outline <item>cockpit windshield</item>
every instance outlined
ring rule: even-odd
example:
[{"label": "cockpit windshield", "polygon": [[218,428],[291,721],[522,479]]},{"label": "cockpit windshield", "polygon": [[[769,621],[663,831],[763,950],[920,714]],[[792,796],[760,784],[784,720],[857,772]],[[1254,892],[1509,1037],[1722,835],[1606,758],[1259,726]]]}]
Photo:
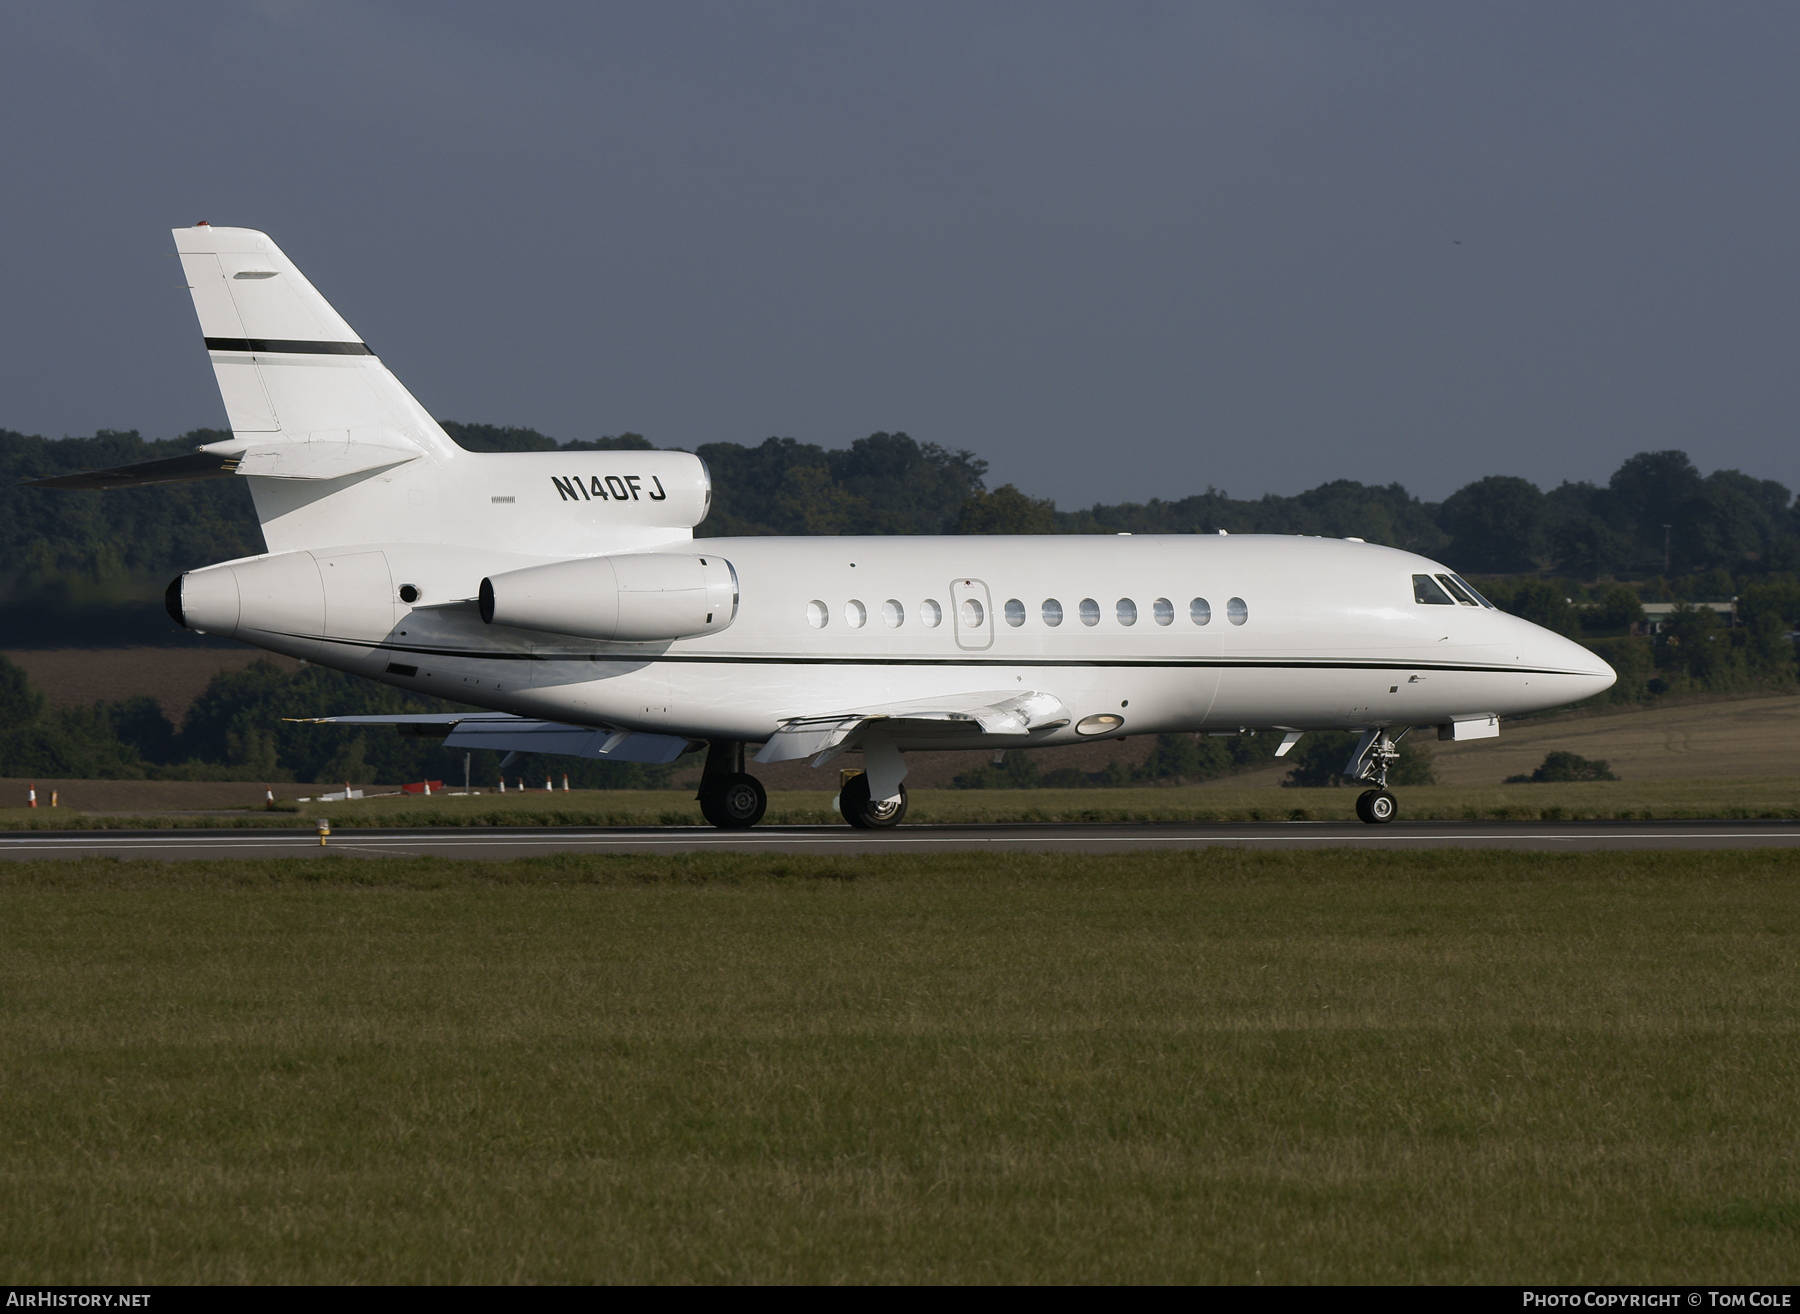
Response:
[{"label": "cockpit windshield", "polygon": [[1470,594],[1460,586],[1454,577],[1446,574],[1439,574],[1436,578],[1458,603],[1472,607],[1478,605]]},{"label": "cockpit windshield", "polygon": [[1498,608],[1470,585],[1459,575],[1452,574],[1449,578],[1462,588],[1480,605],[1491,610],[1498,610]]},{"label": "cockpit windshield", "polygon": [[1412,576],[1416,603],[1434,605],[1455,605],[1451,597],[1428,575],[1420,574]]}]

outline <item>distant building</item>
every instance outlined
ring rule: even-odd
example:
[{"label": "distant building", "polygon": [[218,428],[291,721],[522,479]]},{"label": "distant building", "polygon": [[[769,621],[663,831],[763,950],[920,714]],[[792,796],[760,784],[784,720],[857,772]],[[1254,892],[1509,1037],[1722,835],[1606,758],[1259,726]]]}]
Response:
[{"label": "distant building", "polygon": [[1670,616],[1683,606],[1698,610],[1712,610],[1728,628],[1738,624],[1736,598],[1728,602],[1656,603],[1643,604],[1646,621],[1632,625],[1632,633],[1642,635],[1652,635],[1662,633]]}]

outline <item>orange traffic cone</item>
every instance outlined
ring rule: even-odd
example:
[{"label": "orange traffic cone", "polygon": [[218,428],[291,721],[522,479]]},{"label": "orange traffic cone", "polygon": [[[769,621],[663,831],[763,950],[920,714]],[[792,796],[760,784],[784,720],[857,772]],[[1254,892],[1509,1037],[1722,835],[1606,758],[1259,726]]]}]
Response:
[{"label": "orange traffic cone", "polygon": [[33,809],[37,808],[38,804],[35,789],[35,782],[31,782],[28,791],[28,807]]},{"label": "orange traffic cone", "polygon": [[[431,785],[429,780],[424,781],[423,795],[426,797],[431,797]],[[346,794],[348,791],[348,786],[346,786]]]},{"label": "orange traffic cone", "polygon": [[275,802],[272,791],[272,787],[266,787],[266,798],[265,809],[271,811],[275,810]]},{"label": "orange traffic cone", "polygon": [[562,786],[563,792],[569,792],[569,779],[567,773],[564,773],[562,779]]}]

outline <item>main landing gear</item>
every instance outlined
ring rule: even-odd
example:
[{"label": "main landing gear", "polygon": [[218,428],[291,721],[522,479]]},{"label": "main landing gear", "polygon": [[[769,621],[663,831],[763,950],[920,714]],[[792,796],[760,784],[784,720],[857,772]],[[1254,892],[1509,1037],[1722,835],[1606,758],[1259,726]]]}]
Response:
[{"label": "main landing gear", "polygon": [[1378,728],[1365,731],[1343,773],[1354,780],[1374,782],[1376,788],[1364,791],[1356,801],[1355,808],[1358,818],[1366,824],[1387,824],[1397,816],[1397,799],[1386,789],[1388,772],[1399,759],[1398,742],[1407,732],[1409,727],[1390,737],[1386,729]]},{"label": "main landing gear", "polygon": [[710,741],[697,797],[704,817],[714,827],[729,829],[751,828],[761,820],[767,808],[767,794],[761,783],[745,771],[745,745],[741,741]]},{"label": "main landing gear", "polygon": [[862,829],[884,829],[897,826],[907,811],[907,797],[904,785],[899,786],[898,798],[878,801],[872,799],[868,776],[859,771],[842,785],[838,801],[841,814],[851,826]]}]

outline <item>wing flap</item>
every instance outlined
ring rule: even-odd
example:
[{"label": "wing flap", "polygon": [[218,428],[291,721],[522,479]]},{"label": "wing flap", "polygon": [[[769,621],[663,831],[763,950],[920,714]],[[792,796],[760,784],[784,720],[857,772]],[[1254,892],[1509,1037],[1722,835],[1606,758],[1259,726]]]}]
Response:
[{"label": "wing flap", "polygon": [[1067,722],[1068,712],[1056,695],[1038,691],[999,691],[916,700],[786,720],[754,759],[765,764],[817,755],[831,756],[859,745],[863,736],[875,727],[890,741],[994,736],[1023,737],[1041,729]]},{"label": "wing flap", "polygon": [[343,725],[394,725],[401,734],[442,734],[446,749],[486,749],[508,753],[530,753],[562,755],[592,760],[659,765],[673,762],[687,750],[690,741],[682,737],[639,733],[607,727],[580,726],[518,717],[503,713],[446,713],[303,718],[305,723]]}]

